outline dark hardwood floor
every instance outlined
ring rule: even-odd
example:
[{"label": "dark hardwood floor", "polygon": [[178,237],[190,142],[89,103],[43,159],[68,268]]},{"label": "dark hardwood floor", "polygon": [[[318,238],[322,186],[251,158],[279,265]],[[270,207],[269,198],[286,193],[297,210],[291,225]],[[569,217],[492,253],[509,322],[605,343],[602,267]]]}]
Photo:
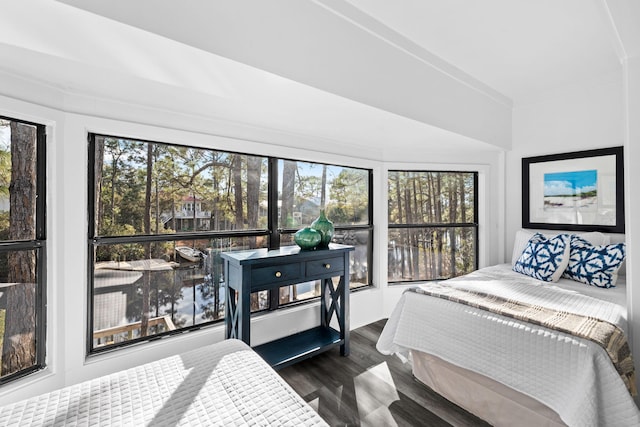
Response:
[{"label": "dark hardwood floor", "polygon": [[385,319],[351,331],[350,357],[341,357],[337,348],[280,370],[281,376],[332,426],[489,426],[485,422],[443,398],[413,378],[409,364],[404,364],[395,356],[384,356],[376,350],[375,345],[385,323]]}]

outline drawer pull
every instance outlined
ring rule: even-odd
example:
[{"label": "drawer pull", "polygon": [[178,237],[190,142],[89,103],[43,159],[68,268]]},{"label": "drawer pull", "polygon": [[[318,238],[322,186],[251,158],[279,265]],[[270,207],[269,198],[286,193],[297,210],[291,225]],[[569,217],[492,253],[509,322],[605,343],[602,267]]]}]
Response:
[{"label": "drawer pull", "polygon": [[327,263],[325,264],[324,265],[325,269],[329,269],[331,268],[331,264]]},{"label": "drawer pull", "polygon": [[279,271],[278,271],[276,272],[275,273],[275,277],[280,278],[282,275],[283,274]]}]

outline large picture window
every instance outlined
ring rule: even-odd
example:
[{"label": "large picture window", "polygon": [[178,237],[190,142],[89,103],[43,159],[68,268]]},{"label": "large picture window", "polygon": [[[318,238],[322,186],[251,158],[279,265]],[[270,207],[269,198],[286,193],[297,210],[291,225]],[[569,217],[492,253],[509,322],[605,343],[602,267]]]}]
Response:
[{"label": "large picture window", "polygon": [[0,384],[44,367],[45,355],[45,246],[45,126],[8,118],[0,117],[0,351]]},{"label": "large picture window", "polygon": [[388,279],[389,283],[446,279],[468,273],[477,269],[477,238],[478,234],[477,205],[477,172],[425,171],[389,171],[388,178]]},{"label": "large picture window", "polygon": [[[225,280],[220,254],[225,251],[293,245],[292,234],[317,217],[322,206],[336,224],[335,243],[353,243],[362,249],[352,257],[352,281],[356,287],[370,284],[369,259],[371,255],[370,170],[301,162],[269,157],[90,134],[90,219],[89,240],[91,281],[89,353],[179,332],[224,320]],[[252,312],[270,310],[319,297],[317,283],[292,284],[280,288],[278,295],[265,291],[252,294]]]}]

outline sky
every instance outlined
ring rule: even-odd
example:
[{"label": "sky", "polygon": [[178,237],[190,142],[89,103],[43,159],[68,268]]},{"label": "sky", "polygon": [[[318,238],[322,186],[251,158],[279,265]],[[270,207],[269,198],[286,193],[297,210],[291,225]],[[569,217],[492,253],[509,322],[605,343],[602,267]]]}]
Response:
[{"label": "sky", "polygon": [[591,191],[597,190],[597,170],[586,170],[582,171],[578,171],[551,173],[544,173],[544,196],[553,196],[579,194]]},{"label": "sky", "polygon": [[11,134],[9,126],[0,126],[0,147],[5,149],[10,146],[10,134]]}]

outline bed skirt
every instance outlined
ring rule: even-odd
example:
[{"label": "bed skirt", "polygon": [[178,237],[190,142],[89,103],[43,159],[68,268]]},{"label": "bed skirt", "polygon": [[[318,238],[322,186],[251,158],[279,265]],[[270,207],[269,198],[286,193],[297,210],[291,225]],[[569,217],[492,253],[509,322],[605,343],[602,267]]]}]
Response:
[{"label": "bed skirt", "polygon": [[411,357],[414,376],[421,382],[445,398],[491,424],[496,427],[503,426],[559,427],[566,425],[560,418],[556,412],[534,399],[487,377],[449,363],[437,357],[420,351],[412,350]]}]

